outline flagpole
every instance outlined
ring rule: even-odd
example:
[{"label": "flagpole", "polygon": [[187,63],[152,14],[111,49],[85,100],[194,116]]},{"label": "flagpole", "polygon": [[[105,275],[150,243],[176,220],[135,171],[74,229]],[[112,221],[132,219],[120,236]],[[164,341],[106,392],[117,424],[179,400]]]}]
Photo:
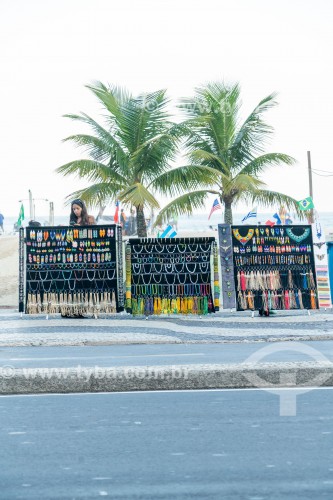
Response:
[{"label": "flagpole", "polygon": [[[310,151],[307,151],[308,166],[309,186],[309,190],[310,196],[312,199],[313,201],[313,191],[312,174],[311,159],[311,155]],[[314,221],[313,220],[313,211],[312,207],[309,211],[309,214],[308,221],[311,225]]]},{"label": "flagpole", "polygon": [[30,189],[28,190],[29,196],[29,208],[30,220],[34,220],[34,216],[33,203],[32,193]]}]

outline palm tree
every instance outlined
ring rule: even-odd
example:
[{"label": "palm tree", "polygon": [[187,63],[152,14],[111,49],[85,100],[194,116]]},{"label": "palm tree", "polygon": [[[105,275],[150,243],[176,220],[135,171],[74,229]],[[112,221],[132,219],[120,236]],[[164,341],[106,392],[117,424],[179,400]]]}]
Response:
[{"label": "palm tree", "polygon": [[69,118],[86,124],[93,130],[92,134],[79,134],[68,137],[63,141],[70,141],[82,148],[88,153],[89,158],[75,160],[57,168],[57,172],[66,176],[72,174],[88,179],[90,186],[72,193],[67,197],[68,201],[80,197],[90,206],[98,207],[119,199],[126,208],[135,207],[136,211],[138,237],[147,237],[144,208],[159,209],[160,205],[156,197],[158,193],[166,195],[168,191],[168,184],[172,179],[162,177],[170,168],[169,164],[175,157],[182,128],[169,121],[166,109],[168,102],[165,89],[133,97],[125,89],[103,85],[100,81],[92,86],[87,86],[101,102],[106,113],[106,126],[102,126],[85,113],[64,115]]},{"label": "palm tree", "polygon": [[[180,106],[184,111],[187,118],[183,123],[183,128],[187,130],[187,138],[185,142],[186,153],[191,165],[187,167],[189,178],[196,187],[171,202],[161,211],[157,222],[167,219],[172,212],[180,213],[190,213],[191,205],[202,208],[209,192],[216,194],[224,206],[224,222],[233,224],[232,207],[242,200],[252,205],[255,203],[267,207],[273,204],[283,205],[289,209],[292,208],[301,216],[296,199],[281,193],[265,189],[266,185],[259,177],[268,167],[291,165],[296,161],[284,153],[264,153],[264,147],[267,139],[272,132],[272,128],[263,119],[263,114],[277,104],[275,100],[276,95],[272,94],[260,101],[243,123],[239,124],[240,96],[240,87],[237,83],[230,86],[217,82],[197,89],[195,97],[183,100]],[[200,176],[205,170],[205,177],[201,183]],[[195,167],[195,176],[191,171]],[[182,167],[177,174],[181,175]]]}]

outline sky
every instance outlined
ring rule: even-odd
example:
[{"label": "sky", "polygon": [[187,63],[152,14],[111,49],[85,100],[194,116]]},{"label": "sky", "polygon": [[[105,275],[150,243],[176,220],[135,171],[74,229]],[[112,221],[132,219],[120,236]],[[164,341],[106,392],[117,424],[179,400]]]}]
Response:
[{"label": "sky", "polygon": [[[279,104],[264,116],[275,129],[274,135],[266,148],[267,152],[284,152],[298,160],[295,166],[275,168],[267,171],[262,177],[269,189],[280,191],[300,200],[309,195],[307,151],[311,152],[315,208],[320,212],[331,211],[333,168],[331,150],[333,103],[331,95],[333,87],[332,52],[333,43],[333,2],[327,0],[149,0],[0,0],[0,67],[1,153],[0,210],[6,217],[18,215],[22,199],[27,213],[29,189],[35,201],[36,214],[48,214],[49,202],[53,201],[56,215],[65,215],[70,212],[64,200],[72,192],[87,185],[86,181],[72,176],[64,178],[54,170],[61,165],[85,155],[71,144],[62,142],[65,137],[82,131],[76,123],[62,116],[68,113],[84,112],[102,122],[102,110],[98,101],[86,87],[95,81],[126,87],[133,95],[164,88],[174,104],[180,98],[193,95],[195,88],[211,81],[240,82],[243,105],[241,113],[244,118],[262,98],[277,91]],[[209,212],[213,199],[213,194],[206,204]],[[250,208],[239,205],[236,210],[240,212]],[[114,213],[111,205],[105,212]]]}]

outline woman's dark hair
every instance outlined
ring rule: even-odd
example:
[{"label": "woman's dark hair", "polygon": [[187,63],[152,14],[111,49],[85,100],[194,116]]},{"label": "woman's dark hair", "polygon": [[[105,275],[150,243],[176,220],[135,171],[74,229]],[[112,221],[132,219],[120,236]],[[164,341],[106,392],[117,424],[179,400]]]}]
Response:
[{"label": "woman's dark hair", "polygon": [[77,219],[78,219],[73,210],[73,206],[74,204],[79,206],[82,208],[81,217],[81,221],[80,225],[89,225],[89,219],[87,209],[85,203],[80,199],[76,199],[71,202],[71,207],[70,220],[69,225],[73,225],[77,223]]}]

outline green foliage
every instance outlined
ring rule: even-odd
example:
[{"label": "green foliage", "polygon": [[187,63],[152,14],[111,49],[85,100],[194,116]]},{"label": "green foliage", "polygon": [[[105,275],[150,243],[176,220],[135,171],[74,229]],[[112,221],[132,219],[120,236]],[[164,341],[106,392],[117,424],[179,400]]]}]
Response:
[{"label": "green foliage", "polygon": [[[187,134],[185,142],[185,149],[190,165],[181,168],[177,173],[178,178],[183,180],[177,185],[187,189],[188,202],[191,198],[191,188],[206,187],[207,191],[218,195],[224,206],[225,221],[232,223],[232,207],[240,201],[251,203],[259,203],[265,207],[282,203],[287,209],[293,209],[300,214],[296,200],[284,194],[267,190],[259,177],[268,168],[294,164],[295,160],[286,154],[278,153],[264,153],[266,144],[273,130],[263,119],[264,113],[276,105],[275,94],[270,95],[260,101],[242,124],[239,117],[241,105],[239,84],[227,86],[223,83],[216,82],[197,89],[194,97],[183,99],[180,106],[186,117],[182,125]],[[187,213],[189,205],[183,195],[172,202],[160,212],[160,220],[166,220],[168,211],[173,208],[180,213]],[[186,182],[182,178],[182,172],[186,173]],[[201,194],[201,207],[204,200],[203,192]],[[199,202],[196,194],[196,207]],[[175,193],[178,187],[174,187]]]},{"label": "green foliage", "polygon": [[[90,206],[102,206],[119,199],[125,207],[136,207],[136,215],[140,214],[139,237],[146,236],[146,231],[143,212],[145,208],[160,210],[159,200],[160,195],[173,198],[159,213],[156,224],[165,222],[174,214],[190,214],[197,209],[203,209],[209,192],[216,195],[224,205],[225,221],[232,223],[232,207],[241,201],[251,204],[257,203],[267,207],[281,203],[288,209],[292,209],[301,214],[296,200],[282,193],[266,190],[266,186],[259,176],[269,168],[293,165],[294,159],[284,153],[265,153],[266,142],[274,130],[263,120],[263,115],[277,104],[273,93],[260,101],[244,122],[240,122],[241,101],[239,84],[229,85],[220,82],[210,83],[196,90],[194,97],[183,99],[179,106],[184,115],[184,121],[179,124],[172,123],[166,110],[169,102],[164,89],[134,97],[125,89],[96,82],[88,87],[104,107],[105,124],[101,125],[85,113],[64,115],[72,120],[84,123],[93,133],[73,135],[65,139],[85,151],[89,157],[72,161],[58,168],[57,172],[65,176],[74,174],[89,181],[90,187],[69,194],[68,201],[79,196]],[[171,166],[182,143],[189,163],[175,168]]]},{"label": "green foliage", "polygon": [[[158,91],[133,97],[124,89],[105,85],[98,81],[95,85],[88,87],[102,104],[106,112],[106,125],[102,126],[85,113],[64,115],[71,119],[88,125],[94,134],[77,134],[64,139],[83,149],[90,157],[70,162],[58,168],[57,172],[65,176],[75,174],[82,178],[86,178],[92,185],[87,188],[68,195],[68,201],[79,195],[90,206],[96,206],[119,200],[126,207],[134,206],[142,211],[144,207],[161,208],[155,194],[167,192],[169,179],[163,176],[170,168],[170,162],[174,160],[183,129],[170,121],[166,109],[168,102],[165,90]],[[146,236],[146,228],[143,233],[138,236]]]}]

